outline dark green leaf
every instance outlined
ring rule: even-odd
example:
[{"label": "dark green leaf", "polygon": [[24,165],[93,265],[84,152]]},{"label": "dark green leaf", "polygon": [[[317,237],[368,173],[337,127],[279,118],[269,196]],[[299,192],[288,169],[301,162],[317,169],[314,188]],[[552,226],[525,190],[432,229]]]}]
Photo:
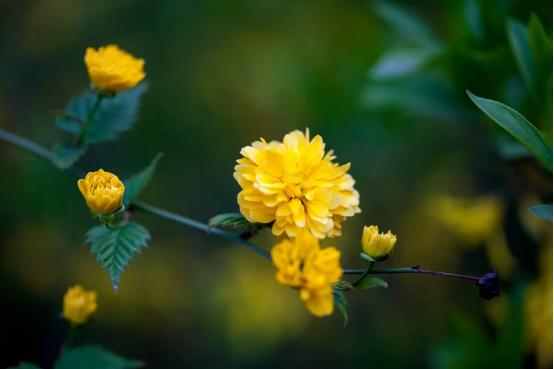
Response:
[{"label": "dark green leaf", "polygon": [[426,23],[413,16],[413,10],[412,12],[386,1],[379,1],[373,6],[378,15],[382,17],[389,25],[396,32],[406,41],[410,41],[414,44],[422,46],[430,46],[435,47],[439,45],[438,41],[433,35],[431,31],[427,26]]},{"label": "dark green leaf", "polygon": [[58,167],[62,169],[66,169],[72,166],[86,151],[86,147],[84,146],[77,147],[73,146],[63,143],[54,146],[52,150],[53,158],[54,162]]},{"label": "dark green leaf", "polygon": [[405,50],[399,50],[390,52],[382,56],[370,70],[370,77],[375,80],[385,80],[402,77],[409,74],[419,71],[423,67],[434,57],[438,54],[430,49],[407,49]]},{"label": "dark green leaf", "polygon": [[376,260],[364,252],[361,252],[360,255],[361,258],[369,262],[375,262]]},{"label": "dark green leaf", "polygon": [[54,369],[133,369],[143,367],[144,363],[140,361],[123,358],[99,346],[88,345],[69,350],[60,357],[55,364]]},{"label": "dark green leaf", "polygon": [[526,119],[517,111],[499,102],[479,97],[467,91],[470,98],[480,109],[521,143],[528,148],[531,153],[550,171],[552,171],[552,150],[546,143],[541,133]]},{"label": "dark green leaf", "polygon": [[382,279],[375,277],[367,276],[358,284],[357,288],[362,289],[368,289],[378,287],[388,288],[388,283]]},{"label": "dark green leaf", "polygon": [[96,97],[94,93],[88,91],[80,95],[72,98],[71,98],[64,109],[63,113],[57,115],[55,123],[56,123],[57,127],[75,136],[78,136],[82,125],[86,120],[89,112],[92,108]]},{"label": "dark green leaf", "polygon": [[91,250],[97,257],[98,262],[107,270],[111,278],[113,287],[116,293],[118,292],[119,283],[121,275],[125,268],[133,258],[136,253],[140,252],[141,247],[146,247],[150,237],[148,230],[142,226],[134,222],[129,222],[123,225],[113,226],[100,225],[92,228],[88,231],[85,237],[85,243],[90,244]]},{"label": "dark green leaf", "polygon": [[343,315],[344,321],[344,327],[346,327],[348,320],[347,301],[344,295],[344,293],[339,290],[335,289],[333,291],[334,304],[341,313]]},{"label": "dark green leaf", "polygon": [[544,28],[539,19],[535,14],[532,14],[528,26],[528,35],[531,53],[534,62],[536,66],[537,73],[536,77],[538,83],[544,83],[552,76],[552,42],[545,31]]},{"label": "dark green leaf", "polygon": [[41,369],[40,367],[34,364],[27,362],[20,362],[18,366],[15,366],[9,367],[6,369]]},{"label": "dark green leaf", "polygon": [[535,91],[536,73],[534,62],[532,57],[527,28],[524,24],[514,19],[510,19],[507,24],[507,30],[508,36],[514,56],[523,79],[527,85],[530,91]]},{"label": "dark green leaf", "polygon": [[134,123],[138,114],[141,98],[143,94],[147,89],[147,84],[143,83],[132,89],[118,94],[111,98],[104,98],[98,110],[94,116],[93,122],[85,138],[85,143],[92,144],[115,139],[121,133],[130,129]]},{"label": "dark green leaf", "polygon": [[542,219],[546,220],[550,222],[553,222],[553,209],[552,205],[544,204],[538,204],[540,205],[535,205],[529,208],[529,211],[536,216]]},{"label": "dark green leaf", "polygon": [[335,284],[334,287],[336,289],[341,291],[345,291],[354,289],[354,288],[350,282],[342,280],[341,280]]},{"label": "dark green leaf", "polygon": [[[101,102],[100,106],[94,115],[92,122],[83,141],[87,144],[92,144],[115,139],[121,133],[130,129],[136,119],[142,95],[147,90],[147,84],[143,83],[138,86],[130,90],[118,94],[113,97],[104,97]],[[87,120],[90,112],[93,108],[95,104],[97,96],[95,92],[87,91],[79,96],[71,99],[66,106],[63,113],[57,116],[56,121],[56,125],[61,129],[75,136],[78,136],[82,126]]]},{"label": "dark green leaf", "polygon": [[222,213],[211,218],[208,223],[210,227],[230,228],[235,229],[246,229],[257,225],[256,223],[252,223],[247,220],[242,214],[238,213]]},{"label": "dark green leaf", "polygon": [[155,171],[157,164],[159,160],[163,156],[162,152],[154,157],[150,164],[142,171],[136,174],[128,179],[124,180],[125,190],[123,202],[126,206],[130,204],[137,196],[148,183],[151,179]]}]

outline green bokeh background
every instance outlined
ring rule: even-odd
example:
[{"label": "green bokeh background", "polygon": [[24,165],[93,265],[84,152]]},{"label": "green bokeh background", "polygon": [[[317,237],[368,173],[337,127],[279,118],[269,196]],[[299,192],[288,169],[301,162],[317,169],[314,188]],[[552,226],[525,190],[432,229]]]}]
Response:
[{"label": "green bokeh background", "polygon": [[[74,177],[21,150],[0,141],[0,289],[2,312],[0,366],[12,365],[23,359],[51,367],[68,326],[59,316],[63,294],[69,285],[79,284],[99,292],[99,309],[94,322],[80,330],[77,343],[97,342],[122,355],[145,360],[148,368],[217,367],[298,368],[302,367],[455,368],[456,351],[475,366],[536,367],[538,356],[525,327],[529,318],[517,308],[527,287],[549,270],[541,267],[541,259],[550,265],[552,225],[530,217],[525,208],[537,202],[552,203],[552,180],[532,159],[499,155],[498,140],[512,144],[467,98],[465,90],[509,103],[542,129],[551,144],[552,81],[533,98],[521,78],[505,33],[508,16],[526,23],[533,12],[552,35],[552,3],[548,1],[392,1],[420,20],[416,29],[397,29],[383,18],[383,4],[370,1],[143,1],[6,0],[0,4],[0,127],[50,147],[63,136],[54,127],[54,110],[62,109],[69,97],[85,90],[88,81],[82,58],[87,47],[115,43],[145,60],[149,85],[135,129],[114,142],[94,146],[79,165],[88,170],[103,168],[125,177],[142,169],[158,151],[166,153],[141,199],[202,221],[218,213],[236,211],[238,186],[231,175],[241,147],[259,138],[278,139],[291,130],[308,128],[325,139],[327,149],[334,149],[340,163],[351,162],[363,212],[345,223],[342,237],[324,242],[343,251],[343,266],[362,267],[358,254],[362,225],[377,224],[398,234],[397,251],[383,266],[423,265],[433,269],[482,274],[495,266],[501,273],[505,292],[499,300],[483,301],[468,282],[412,275],[387,277],[390,288],[348,293],[350,323],[343,329],[340,313],[321,320],[308,315],[295,292],[275,283],[273,266],[247,250],[145,214],[137,214],[137,220],[149,228],[154,239],[123,274],[119,295],[113,295],[108,277],[82,243],[84,232],[94,224],[78,191]],[[502,214],[500,223],[487,228],[484,236],[464,238],[444,224],[434,200],[446,196],[468,199],[494,198]],[[372,68],[390,50],[407,51],[424,48],[440,48],[441,55],[399,77],[380,79]],[[522,316],[523,328],[509,334],[509,344],[497,345],[506,319],[516,322]],[[460,330],[474,326],[467,342],[482,334],[488,343],[476,348],[461,344]],[[276,239],[265,232],[252,241],[269,249]],[[432,41],[423,45],[420,27],[430,30]]]}]

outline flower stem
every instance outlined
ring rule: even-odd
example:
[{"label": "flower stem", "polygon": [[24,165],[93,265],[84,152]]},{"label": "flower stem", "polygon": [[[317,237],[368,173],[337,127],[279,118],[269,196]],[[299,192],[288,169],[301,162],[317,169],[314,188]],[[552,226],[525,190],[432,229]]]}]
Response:
[{"label": "flower stem", "polygon": [[36,155],[49,161],[53,161],[53,156],[51,151],[25,138],[0,129],[0,138],[15,145],[25,149],[30,152]]},{"label": "flower stem", "polygon": [[72,345],[75,339],[77,331],[77,325],[75,324],[70,324],[69,328],[67,332],[66,338],[60,350],[60,356],[62,356]]},{"label": "flower stem", "polygon": [[352,286],[355,288],[364,280],[366,276],[370,274],[375,262],[369,262],[367,267],[365,271],[362,273],[360,277],[353,282],[352,281]]},{"label": "flower stem", "polygon": [[83,143],[87,133],[94,120],[94,116],[100,107],[104,95],[100,94],[101,93],[96,93],[95,101],[93,106],[89,112],[87,118],[85,122],[82,126],[78,137],[76,142],[76,146],[81,146]]},{"label": "flower stem", "polygon": [[269,252],[249,242],[237,235],[218,228],[211,227],[208,225],[178,214],[170,212],[142,202],[137,202],[132,205],[137,209],[186,226],[227,240],[233,242],[238,243],[254,252],[268,260],[272,260]]},{"label": "flower stem", "polygon": [[398,268],[374,269],[370,270],[362,269],[345,269],[344,272],[345,275],[372,274],[400,274],[413,273],[452,278],[471,280],[475,281],[479,281],[480,277],[468,275],[446,272],[423,269],[418,266],[410,266],[412,267]]}]

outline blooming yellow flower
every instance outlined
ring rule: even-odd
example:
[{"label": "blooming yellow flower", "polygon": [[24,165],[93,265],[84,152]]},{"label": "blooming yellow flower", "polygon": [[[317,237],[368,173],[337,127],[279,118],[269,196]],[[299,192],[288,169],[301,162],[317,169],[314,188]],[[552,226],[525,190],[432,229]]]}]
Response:
[{"label": "blooming yellow flower", "polygon": [[77,183],[79,189],[91,211],[96,214],[103,215],[111,214],[121,208],[125,189],[124,185],[117,176],[100,168],[98,171],[88,173],[84,179],[79,179]]},{"label": "blooming yellow flower", "polygon": [[242,158],[237,160],[234,176],[242,189],[238,195],[238,201],[241,213],[251,222],[266,223],[274,222],[272,228],[273,234],[280,235],[284,232],[290,237],[297,237],[303,229],[308,229],[316,238],[341,235],[341,224],[346,218],[360,212],[359,205],[359,194],[354,188],[354,180],[348,173],[350,164],[340,166],[332,161],[335,157],[332,151],[325,153],[323,140],[319,135],[310,140],[309,130],[305,134],[299,131],[294,131],[284,136],[283,142],[273,141],[268,143],[263,139],[241,149]]},{"label": "blooming yellow flower", "polygon": [[390,230],[386,233],[379,233],[379,228],[375,225],[370,226],[365,226],[363,230],[362,241],[362,246],[363,252],[378,261],[385,260],[393,251],[397,240],[397,236],[393,234]]},{"label": "blooming yellow flower", "polygon": [[97,295],[95,291],[85,291],[81,286],[77,285],[69,288],[64,296],[63,317],[73,324],[83,324],[87,322],[91,316],[97,309]]},{"label": "blooming yellow flower", "polygon": [[319,317],[330,315],[333,311],[333,295],[332,284],[338,282],[343,272],[340,263],[340,252],[334,247],[320,249],[319,242],[309,231],[304,231],[293,240],[286,239],[275,245],[271,252],[273,262],[277,269],[276,278],[279,283],[299,289],[301,299],[312,314]]},{"label": "blooming yellow flower", "polygon": [[143,59],[138,59],[129,53],[121,49],[116,45],[107,45],[96,50],[90,47],[86,50],[84,59],[88,72],[89,77],[94,86],[99,90],[113,93],[127,90],[136,86],[145,76]]}]

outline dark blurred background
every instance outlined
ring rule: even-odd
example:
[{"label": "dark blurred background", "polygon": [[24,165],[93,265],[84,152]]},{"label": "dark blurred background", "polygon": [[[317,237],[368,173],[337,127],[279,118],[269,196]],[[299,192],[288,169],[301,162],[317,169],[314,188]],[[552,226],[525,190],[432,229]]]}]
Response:
[{"label": "dark blurred background", "polygon": [[[204,221],[219,213],[237,211],[236,196],[239,189],[231,174],[240,149],[257,138],[278,139],[291,130],[307,128],[323,137],[328,149],[334,149],[340,163],[351,162],[363,212],[346,222],[342,238],[324,241],[341,249],[344,267],[360,267],[359,242],[363,225],[376,224],[399,235],[396,253],[383,265],[388,267],[418,264],[434,269],[479,274],[496,267],[502,278],[503,295],[491,301],[482,300],[469,282],[411,275],[387,276],[390,288],[347,293],[351,322],[343,329],[340,313],[321,320],[309,315],[294,291],[276,283],[272,266],[245,249],[142,213],[136,219],[149,228],[154,239],[123,274],[119,296],[112,292],[109,278],[82,243],[84,232],[94,224],[71,175],[5,142],[0,142],[0,291],[2,311],[0,367],[26,360],[51,368],[68,327],[59,317],[65,288],[76,283],[99,292],[99,308],[95,321],[79,331],[77,343],[97,342],[124,356],[145,360],[148,368],[258,367],[271,368],[321,367],[431,368],[552,367],[552,224],[533,217],[526,209],[535,203],[552,203],[552,177],[469,101],[465,91],[510,104],[538,126],[552,143],[552,65],[536,90],[528,87],[516,62],[506,29],[511,18],[526,26],[533,13],[552,36],[552,1],[540,0],[396,1],[149,1],[1,0],[0,5],[0,127],[51,147],[62,135],[55,128],[53,111],[62,109],[69,97],[83,91],[88,83],[83,58],[86,47],[115,43],[145,60],[149,84],[135,129],[116,142],[94,146],[78,165],[90,171],[101,167],[125,177],[142,169],[157,152],[165,152],[155,177],[141,198],[156,205]],[[268,248],[276,241],[268,232],[255,237],[253,242]]]}]

